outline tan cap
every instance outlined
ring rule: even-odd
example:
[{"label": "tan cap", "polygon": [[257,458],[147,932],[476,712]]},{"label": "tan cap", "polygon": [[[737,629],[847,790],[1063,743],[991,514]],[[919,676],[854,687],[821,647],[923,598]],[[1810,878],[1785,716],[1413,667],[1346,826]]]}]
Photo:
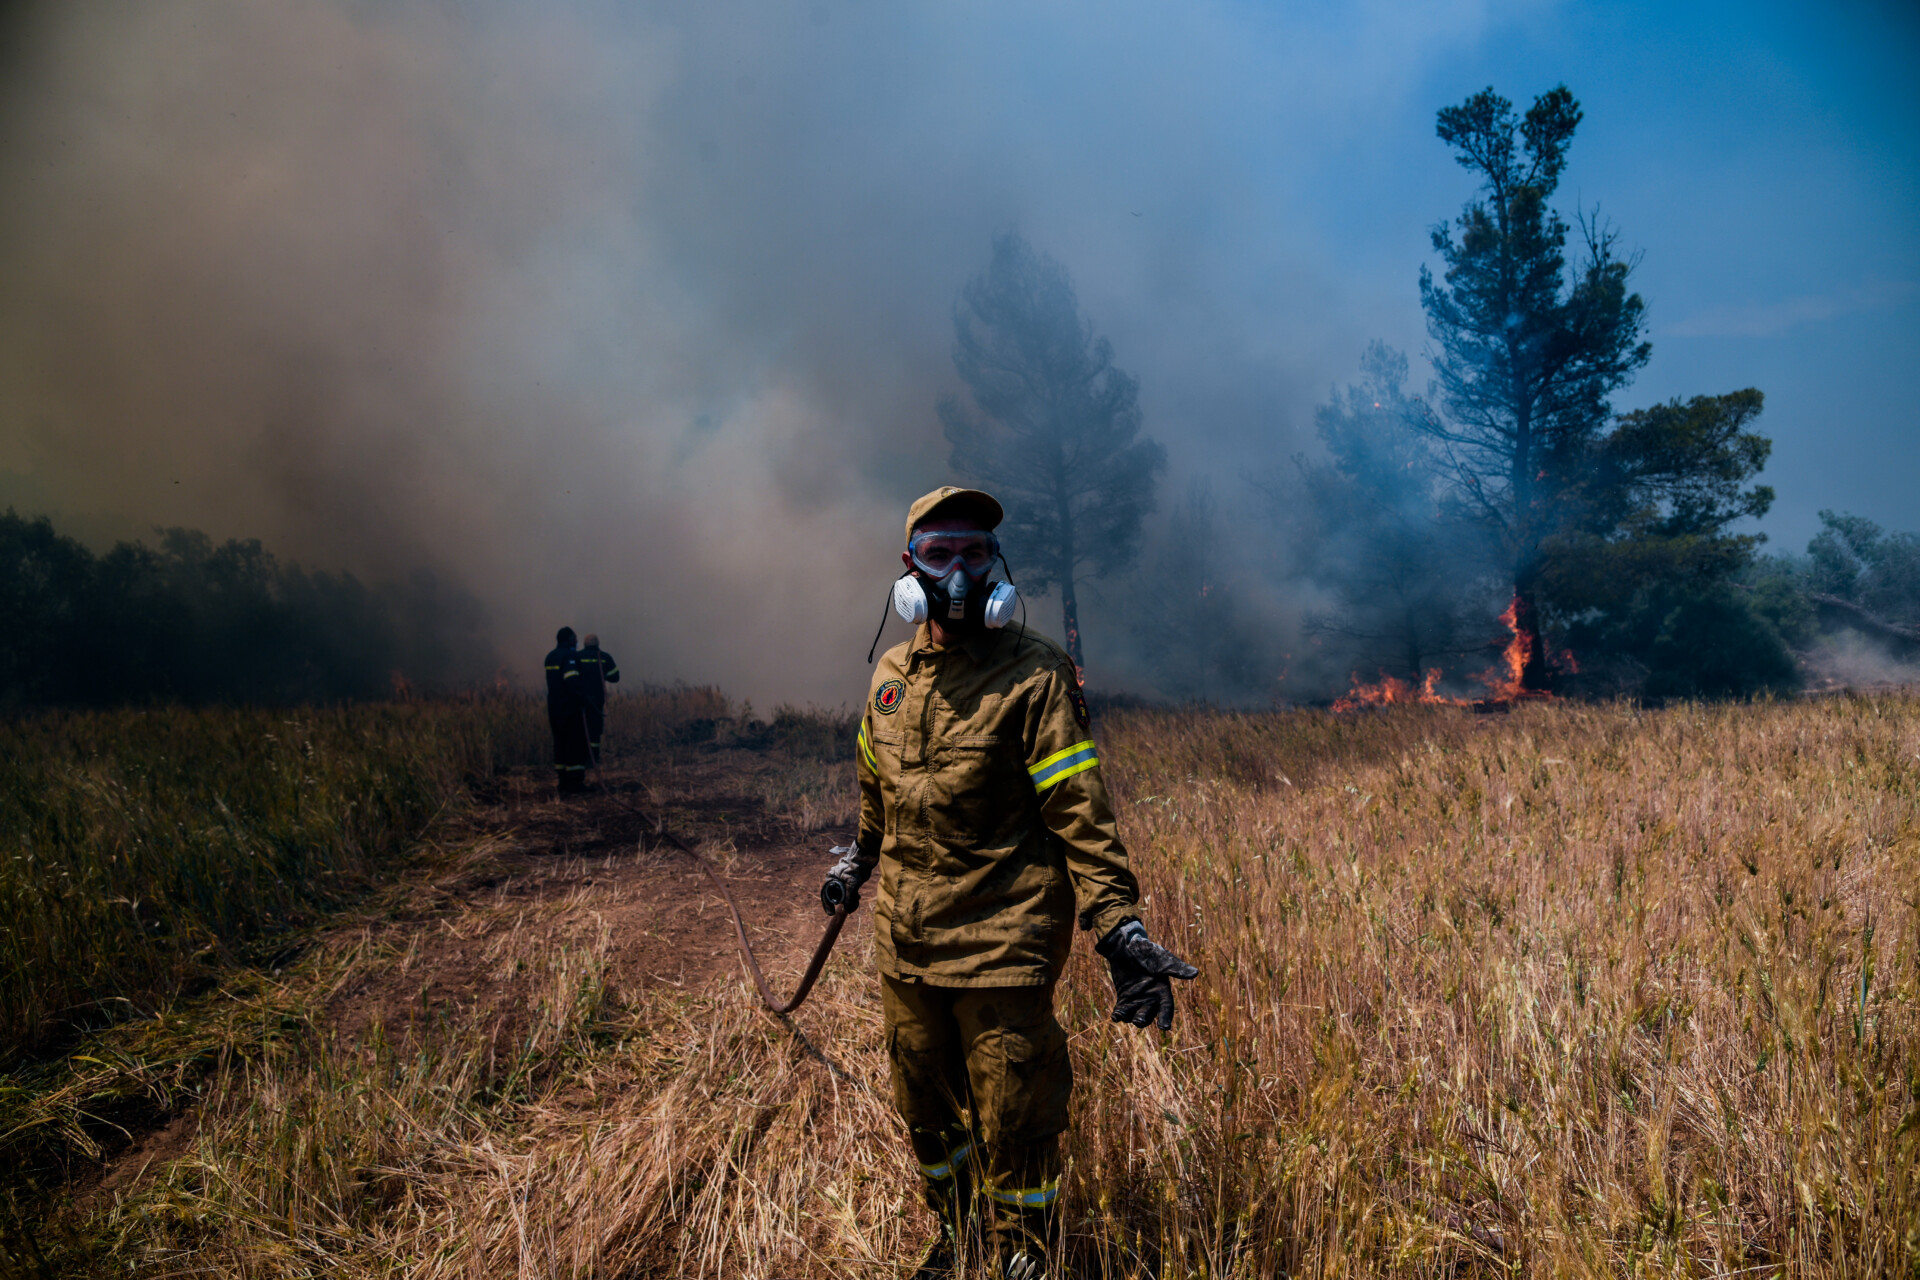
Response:
[{"label": "tan cap", "polygon": [[980,490],[950,486],[943,486],[919,498],[910,506],[906,522],[906,535],[910,540],[916,527],[937,514],[978,516],[978,527],[984,531],[991,531],[1002,521],[1004,512],[997,500]]}]

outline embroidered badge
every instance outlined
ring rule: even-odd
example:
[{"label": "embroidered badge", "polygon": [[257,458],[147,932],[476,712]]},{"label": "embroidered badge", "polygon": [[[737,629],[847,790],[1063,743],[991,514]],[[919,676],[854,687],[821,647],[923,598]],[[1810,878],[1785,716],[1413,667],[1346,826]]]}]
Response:
[{"label": "embroidered badge", "polygon": [[875,710],[882,714],[892,714],[897,710],[904,695],[904,682],[896,679],[883,683],[875,693],[873,703]]},{"label": "embroidered badge", "polygon": [[1077,721],[1083,730],[1090,728],[1090,713],[1082,691],[1076,684],[1068,687],[1068,696],[1073,706]]}]

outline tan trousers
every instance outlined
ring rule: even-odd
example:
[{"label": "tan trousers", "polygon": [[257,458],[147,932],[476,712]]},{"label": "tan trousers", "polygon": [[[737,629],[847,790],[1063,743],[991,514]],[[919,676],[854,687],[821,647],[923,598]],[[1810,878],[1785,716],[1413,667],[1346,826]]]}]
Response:
[{"label": "tan trousers", "polygon": [[885,1029],[895,1102],[908,1127],[928,1203],[956,1233],[981,1204],[989,1211],[984,1220],[997,1254],[1003,1258],[1022,1248],[1043,1250],[1052,1235],[1060,1169],[1058,1135],[1066,1128],[1072,1079],[1065,1034],[1053,1016],[1053,987],[953,988],[883,978]]}]

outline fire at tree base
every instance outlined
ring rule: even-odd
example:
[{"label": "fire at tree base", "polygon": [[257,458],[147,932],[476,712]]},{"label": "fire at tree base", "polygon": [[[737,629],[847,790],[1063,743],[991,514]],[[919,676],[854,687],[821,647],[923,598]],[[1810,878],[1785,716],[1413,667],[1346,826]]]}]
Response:
[{"label": "fire at tree base", "polygon": [[[1553,700],[1552,691],[1524,688],[1524,676],[1539,636],[1518,624],[1521,602],[1516,595],[1499,619],[1510,634],[1495,665],[1469,678],[1486,688],[1485,696],[1476,699],[1448,696],[1437,689],[1445,673],[1441,667],[1429,667],[1417,683],[1383,673],[1376,683],[1362,683],[1356,672],[1349,692],[1333,702],[1331,709],[1337,712],[1393,706],[1455,706],[1485,713],[1505,712],[1518,702]],[[1578,674],[1578,663],[1569,649],[1548,658],[1547,669],[1553,674]]]}]

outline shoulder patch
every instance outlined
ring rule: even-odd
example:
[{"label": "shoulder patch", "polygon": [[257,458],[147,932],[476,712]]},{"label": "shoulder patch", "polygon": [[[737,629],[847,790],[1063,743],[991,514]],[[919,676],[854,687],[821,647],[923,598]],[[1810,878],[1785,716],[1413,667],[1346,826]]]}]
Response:
[{"label": "shoulder patch", "polygon": [[1090,727],[1090,713],[1082,690],[1076,682],[1068,685],[1067,693],[1074,710],[1076,719],[1083,731]]},{"label": "shoulder patch", "polygon": [[873,698],[873,705],[876,711],[884,715],[890,715],[898,709],[904,695],[904,682],[898,679],[885,681],[876,691]]}]

